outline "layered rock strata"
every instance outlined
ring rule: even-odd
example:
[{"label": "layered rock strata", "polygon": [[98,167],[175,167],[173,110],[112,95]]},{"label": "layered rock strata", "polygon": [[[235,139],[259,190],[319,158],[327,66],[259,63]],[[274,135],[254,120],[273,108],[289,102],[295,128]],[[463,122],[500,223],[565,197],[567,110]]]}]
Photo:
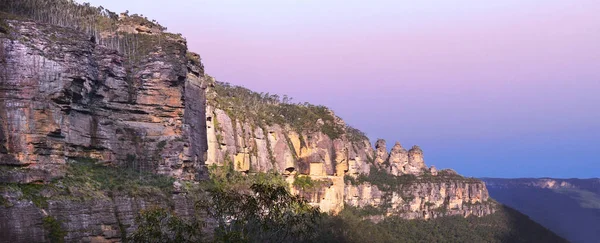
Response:
[{"label": "layered rock strata", "polygon": [[133,64],[120,53],[97,44],[79,32],[44,24],[24,21],[7,21],[12,29],[10,33],[0,34],[1,75],[0,90],[0,166],[23,167],[27,173],[4,173],[0,175],[3,182],[45,182],[62,175],[66,159],[78,157],[93,158],[108,164],[136,167],[141,170],[170,175],[189,180],[196,179],[201,174],[206,149],[204,79],[203,68],[200,63],[189,62],[186,56],[187,50],[183,39],[164,37],[161,46],[148,47],[142,58]]},{"label": "layered rock strata", "polygon": [[[290,184],[293,192],[301,195],[326,212],[337,213],[348,205],[361,208],[374,207],[384,216],[397,215],[406,218],[433,218],[448,215],[483,216],[494,212],[494,203],[489,202],[486,186],[480,181],[466,178],[425,165],[423,152],[417,145],[407,151],[397,142],[388,153],[385,140],[378,140],[374,147],[364,135],[352,131],[342,120],[327,109],[318,108],[318,115],[333,119],[312,118],[308,123],[312,128],[301,130],[292,118],[284,122],[264,122],[266,118],[252,119],[241,117],[242,111],[234,109],[214,98],[222,95],[215,91],[219,84],[205,74],[199,56],[187,51],[185,38],[165,32],[154,24],[128,20],[126,15],[121,15],[117,33],[100,33],[91,37],[79,31],[23,20],[2,20],[8,27],[0,26],[0,180],[2,186],[0,192],[0,238],[18,242],[48,241],[44,218],[52,216],[66,233],[66,241],[116,242],[133,229],[135,217],[139,210],[153,205],[167,207],[184,216],[192,214],[193,201],[176,190],[167,198],[113,194],[96,198],[53,198],[44,191],[39,192],[48,202],[44,207],[23,195],[28,186],[44,184],[67,190],[61,183],[51,184],[64,177],[70,160],[89,159],[108,166],[125,167],[141,173],[156,173],[174,178],[180,186],[184,181],[195,182],[207,177],[206,166],[231,164],[237,171],[248,174],[261,172],[281,174]],[[319,185],[308,192],[294,186],[295,179],[303,176],[309,177]],[[274,114],[268,119],[279,120],[303,114]],[[397,184],[387,184],[373,178],[373,172],[392,181]],[[291,105],[270,101],[277,108]],[[114,45],[125,48],[107,48]]]}]

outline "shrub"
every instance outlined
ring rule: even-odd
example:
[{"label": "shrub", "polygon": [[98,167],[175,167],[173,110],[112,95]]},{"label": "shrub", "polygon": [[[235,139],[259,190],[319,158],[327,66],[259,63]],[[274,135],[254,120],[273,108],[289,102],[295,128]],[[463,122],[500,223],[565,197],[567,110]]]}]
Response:
[{"label": "shrub", "polygon": [[201,224],[197,221],[187,221],[180,218],[170,211],[166,209],[153,207],[151,208],[142,210],[136,219],[137,227],[133,233],[127,238],[127,242],[138,242],[142,243],[151,242],[163,242],[167,243],[190,242],[199,242],[201,237]]},{"label": "shrub", "polygon": [[209,217],[216,220],[215,238],[216,242],[308,242],[313,239],[318,220],[321,215],[318,208],[311,206],[300,197],[292,195],[285,187],[260,184],[252,184],[251,192],[247,193],[231,190],[222,190],[218,188],[210,191],[211,200],[196,204],[199,208],[207,212]]},{"label": "shrub", "polygon": [[44,216],[42,220],[44,229],[48,232],[48,238],[50,242],[55,243],[60,243],[64,242],[64,237],[65,237],[67,233],[62,229],[60,222],[55,219],[54,217],[50,216]]}]

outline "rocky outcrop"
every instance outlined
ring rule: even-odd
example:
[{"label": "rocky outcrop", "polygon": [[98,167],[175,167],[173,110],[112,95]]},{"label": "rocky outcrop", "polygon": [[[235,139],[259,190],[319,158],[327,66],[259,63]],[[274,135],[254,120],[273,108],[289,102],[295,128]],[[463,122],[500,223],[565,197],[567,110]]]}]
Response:
[{"label": "rocky outcrop", "polygon": [[[435,167],[428,169],[424,162],[423,152],[418,146],[414,146],[408,151],[397,142],[388,154],[385,140],[379,138],[373,148],[366,137],[353,139],[349,129],[333,139],[321,130],[304,131],[299,133],[290,123],[271,123],[251,118],[252,113],[235,113],[242,108],[231,108],[230,102],[245,96],[253,96],[221,83],[210,81],[208,90],[209,104],[207,109],[208,133],[208,155],[207,164],[219,166],[230,164],[238,171],[246,173],[273,172],[282,174],[290,184],[294,193],[299,194],[326,212],[337,213],[347,205],[363,208],[369,206],[375,207],[382,211],[382,215],[399,215],[406,218],[433,218],[447,215],[482,216],[495,212],[495,204],[488,201],[489,197],[484,184],[480,180],[464,178],[451,171],[445,170],[440,175]],[[318,186],[307,191],[293,186],[296,178],[309,176]],[[395,185],[371,185],[370,180],[388,180]],[[370,176],[372,170],[378,172],[377,176],[382,176],[387,178],[374,178]],[[339,119],[334,119],[342,128],[345,124]],[[231,99],[219,98],[219,95],[229,95]],[[317,127],[324,121],[316,121]]]},{"label": "rocky outcrop", "polygon": [[[98,197],[51,196],[45,191],[38,192],[47,203],[43,205],[23,195],[29,189],[12,190],[19,186],[47,185],[71,192],[61,181],[70,167],[68,161],[84,159],[108,166],[133,170],[140,174],[149,173],[165,175],[176,180],[175,187],[182,188],[184,181],[193,182],[207,178],[207,166],[231,165],[235,170],[244,173],[278,173],[284,177],[293,192],[302,196],[326,212],[337,213],[347,205],[359,207],[375,207],[385,215],[397,215],[407,218],[433,218],[447,215],[482,216],[494,212],[494,204],[489,202],[485,185],[477,180],[466,179],[444,170],[426,169],[422,151],[417,145],[408,151],[397,142],[388,154],[385,140],[378,140],[374,148],[366,136],[359,131],[348,126],[328,108],[306,104],[291,104],[257,93],[246,93],[245,97],[234,94],[227,101],[217,89],[222,88],[213,78],[205,75],[199,56],[187,51],[186,42],[181,36],[163,32],[164,28],[136,16],[121,15],[113,32],[101,31],[90,36],[78,30],[23,20],[3,20],[0,26],[0,180],[0,238],[18,242],[48,241],[44,218],[54,218],[66,232],[66,241],[117,242],[133,230],[135,217],[140,209],[155,206],[171,208],[180,216],[192,215],[193,203],[188,194],[170,189],[167,196],[122,194],[112,189],[100,192]],[[298,188],[293,184],[300,177],[310,177],[316,184],[309,190]],[[383,184],[369,176],[384,170],[382,176],[397,184]],[[260,101],[268,104],[265,110],[274,109],[276,113],[258,109]]]},{"label": "rocky outcrop", "polygon": [[360,208],[371,207],[379,208],[380,214],[385,216],[396,215],[409,219],[415,219],[419,218],[424,219],[435,218],[443,216],[460,215],[466,217],[471,215],[476,216],[484,216],[493,213],[496,209],[496,205],[489,201],[489,195],[483,182],[474,180],[453,179],[445,181],[431,181],[421,179],[403,184],[396,190],[392,191],[387,190],[383,190],[369,183],[354,185],[346,185],[344,199],[348,205]]},{"label": "rocky outcrop", "polygon": [[87,157],[111,164],[137,167],[141,170],[170,175],[187,180],[194,180],[201,174],[206,150],[205,119],[204,74],[201,64],[188,61],[186,47],[181,40],[161,37],[161,45],[148,47],[135,63],[118,52],[97,44],[81,33],[65,28],[25,21],[6,21],[13,31],[1,35],[0,42],[2,74],[0,85],[0,166],[22,167],[21,173],[0,173],[1,181],[25,183],[38,181],[45,182],[62,175],[66,158]]},{"label": "rocky outcrop", "polygon": [[382,139],[378,139],[375,144],[375,148],[376,152],[375,159],[376,164],[381,164],[385,163],[388,159],[388,151],[386,145],[386,141]]},{"label": "rocky outcrop", "polygon": [[0,19],[9,27],[0,34],[0,238],[7,241],[20,242],[47,242],[50,229],[45,225],[47,219],[52,219],[65,234],[65,242],[121,242],[123,237],[135,228],[134,220],[140,209],[155,206],[173,209],[180,216],[192,215],[193,203],[185,194],[174,193],[166,198],[155,195],[136,196],[107,192],[108,197],[81,198],[47,195],[46,191],[38,192],[45,203],[41,205],[23,195],[29,187],[50,184],[68,191],[60,180],[69,168],[67,161],[74,159],[90,159],[109,166],[125,167],[140,173],[153,173],[166,175],[182,181],[195,181],[206,177],[205,161],[207,148],[205,110],[206,77],[198,56],[188,52],[183,38],[163,32],[157,28],[145,30],[137,28],[130,29],[135,36],[121,41],[131,45],[129,54],[109,48],[79,31],[31,21]]},{"label": "rocky outcrop", "polygon": [[246,120],[241,120],[230,117],[227,112],[209,105],[207,111],[208,156],[206,162],[208,166],[215,165],[220,166],[230,163],[236,170],[247,173],[274,172],[286,176],[292,185],[296,176],[305,175],[310,176],[316,180],[328,180],[332,183],[317,196],[315,195],[309,198],[314,205],[318,205],[322,210],[330,212],[338,212],[343,209],[344,175],[355,176],[362,174],[368,174],[370,169],[370,162],[373,150],[368,140],[365,139],[357,142],[350,141],[346,134],[336,139],[332,139],[322,132],[307,132],[299,133],[295,131],[288,125],[272,124],[268,125]]},{"label": "rocky outcrop", "polygon": [[402,145],[398,142],[396,142],[390,153],[389,160],[390,166],[390,170],[392,174],[397,176],[399,175],[406,174],[407,172],[406,166],[408,165],[408,151],[402,147]]},{"label": "rocky outcrop", "polygon": [[[135,219],[141,209],[152,207],[172,208],[174,212],[183,217],[192,217],[195,213],[192,200],[183,195],[174,194],[168,201],[161,197],[133,197],[126,195],[114,195],[110,198],[96,198],[92,200],[48,200],[48,205],[44,210],[30,201],[19,200],[20,195],[14,193],[2,195],[10,206],[0,206],[0,238],[8,242],[50,242],[49,236],[52,230],[59,231],[64,234],[64,242],[122,242],[123,237],[135,230]],[[52,229],[43,223],[50,219],[60,223],[60,229]]]},{"label": "rocky outcrop", "polygon": [[425,168],[426,169],[427,169],[427,165],[426,167],[424,160],[423,152],[419,146],[415,145],[408,152],[408,163],[406,167],[406,173],[412,174],[414,175],[421,174]]}]

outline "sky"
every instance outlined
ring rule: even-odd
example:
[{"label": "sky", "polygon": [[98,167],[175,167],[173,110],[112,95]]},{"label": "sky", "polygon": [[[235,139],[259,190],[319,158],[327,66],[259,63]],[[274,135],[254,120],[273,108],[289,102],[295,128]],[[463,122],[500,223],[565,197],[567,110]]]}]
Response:
[{"label": "sky", "polygon": [[579,178],[600,177],[600,13],[600,0],[520,0],[486,1],[475,0],[435,1],[382,0],[366,1],[347,0],[311,1],[257,0],[204,1],[198,0],[88,0],[94,5],[100,5],[116,12],[140,13],[166,26],[170,32],[181,33],[187,38],[189,49],[200,54],[208,74],[219,80],[246,87],[256,91],[290,95],[296,101],[325,105],[332,109],[349,124],[365,132],[373,141],[379,138],[387,139],[388,149],[397,141],[408,148],[417,143],[424,151],[425,162],[438,168],[453,168],[463,175],[479,177],[538,177]]}]

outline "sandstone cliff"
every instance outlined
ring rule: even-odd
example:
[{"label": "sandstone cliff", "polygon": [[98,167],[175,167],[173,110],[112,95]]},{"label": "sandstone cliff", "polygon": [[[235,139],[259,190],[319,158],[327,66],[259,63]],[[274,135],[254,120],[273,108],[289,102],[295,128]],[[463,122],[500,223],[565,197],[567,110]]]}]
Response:
[{"label": "sandstone cliff", "polygon": [[[495,206],[481,181],[462,177],[450,171],[426,167],[423,152],[417,145],[407,150],[397,142],[389,152],[384,141],[379,139],[374,147],[363,133],[349,126],[326,107],[307,104],[294,104],[277,96],[253,92],[243,88],[218,82],[205,74],[199,56],[187,50],[186,41],[181,36],[164,32],[164,27],[139,16],[120,15],[87,6],[73,5],[76,10],[89,18],[47,15],[35,11],[14,13],[39,20],[3,14],[0,23],[0,180],[0,238],[19,242],[49,241],[47,222],[58,222],[68,241],[119,241],[135,227],[134,219],[140,209],[152,206],[169,207],[182,216],[195,215],[192,198],[196,195],[185,189],[186,183],[195,183],[207,177],[207,166],[232,165],[237,171],[248,174],[263,172],[280,174],[290,185],[292,191],[303,196],[326,212],[337,213],[348,205],[372,211],[373,220],[390,215],[426,219],[449,215],[482,216],[493,213]],[[98,163],[107,167],[112,177],[96,173]],[[57,4],[47,6],[49,14],[60,12]],[[26,1],[11,1],[13,9]]]},{"label": "sandstone cliff", "polygon": [[[0,12],[0,222],[0,239],[17,242],[46,242],[53,229],[62,229],[66,241],[118,241],[135,227],[134,220],[140,209],[153,206],[170,207],[183,217],[193,210],[193,201],[173,189],[173,181],[161,184],[166,190],[155,192],[155,184],[143,184],[139,187],[135,184],[150,177],[149,173],[160,174],[183,181],[196,181],[207,176],[204,164],[207,148],[205,110],[205,79],[203,67],[197,55],[187,51],[186,42],[181,36],[163,32],[163,28],[138,16],[123,15],[119,17],[99,15],[90,8],[58,0],[50,9],[65,3],[81,12],[90,11],[90,16],[109,26],[102,31],[98,25],[92,33],[81,26],[63,26],[68,22],[37,21]],[[88,179],[92,171],[72,171],[82,160],[92,160],[110,167],[123,168],[121,174],[114,174],[113,178]],[[126,170],[136,174],[128,181],[117,181],[118,188],[110,188],[102,184],[122,177]],[[14,1],[0,7],[15,9],[26,2]],[[53,228],[46,227],[53,222],[60,222]]]},{"label": "sandstone cliff", "polygon": [[[329,109],[308,104],[290,104],[270,95],[256,93],[244,88],[218,82],[211,79],[207,87],[208,154],[207,165],[221,166],[229,162],[236,170],[247,173],[272,172],[283,174],[296,193],[300,193],[324,211],[337,213],[347,205],[363,208],[368,207],[378,208],[381,215],[400,215],[406,218],[432,218],[446,215],[483,216],[494,212],[494,205],[490,202],[486,187],[481,181],[462,177],[451,171],[440,173],[433,167],[429,168],[425,165],[423,151],[416,145],[407,151],[397,142],[389,153],[385,141],[380,139],[372,147],[367,137],[361,132],[347,125]],[[300,188],[294,180],[307,176],[314,181],[307,192],[306,187]],[[283,113],[288,117],[278,117]]]},{"label": "sandstone cliff", "polygon": [[128,33],[135,39],[130,43],[137,52],[135,62],[117,51],[96,43],[83,33],[36,22],[7,20],[10,32],[0,34],[0,53],[2,72],[0,87],[0,165],[25,169],[6,171],[0,176],[3,182],[45,182],[64,173],[65,161],[69,158],[84,157],[97,159],[108,164],[136,167],[142,170],[165,174],[188,180],[194,180],[202,168],[206,149],[203,67],[186,57],[187,51],[184,39],[171,34],[151,35],[144,33]]}]

